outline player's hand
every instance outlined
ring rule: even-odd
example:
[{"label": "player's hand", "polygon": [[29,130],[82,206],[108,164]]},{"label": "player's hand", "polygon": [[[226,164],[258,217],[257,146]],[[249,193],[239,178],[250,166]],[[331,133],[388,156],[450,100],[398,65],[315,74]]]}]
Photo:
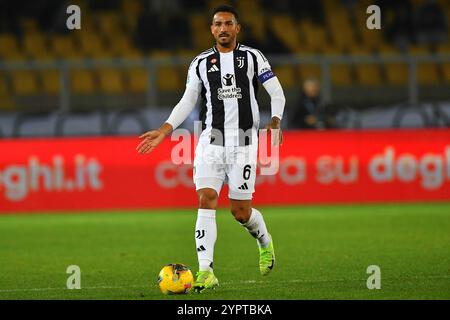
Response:
[{"label": "player's hand", "polygon": [[172,125],[166,122],[159,129],[146,132],[138,138],[143,139],[139,144],[136,149],[139,153],[144,154],[148,154],[160,144],[164,139],[167,135],[171,133],[173,129]]},{"label": "player's hand", "polygon": [[143,139],[139,144],[136,149],[140,154],[148,154],[154,149],[162,142],[165,137],[165,134],[159,130],[153,130],[147,132],[143,134],[138,138]]},{"label": "player's hand", "polygon": [[276,117],[272,117],[271,123],[266,126],[266,128],[270,134],[271,130],[278,130],[278,135],[273,137],[275,138],[273,140],[273,145],[276,146],[282,145],[283,141],[283,136],[282,131],[280,125],[281,120]]}]

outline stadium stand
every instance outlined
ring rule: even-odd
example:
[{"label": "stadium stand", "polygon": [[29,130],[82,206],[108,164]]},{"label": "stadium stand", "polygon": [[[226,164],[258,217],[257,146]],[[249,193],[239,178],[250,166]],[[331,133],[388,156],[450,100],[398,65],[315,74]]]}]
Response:
[{"label": "stadium stand", "polygon": [[[36,0],[27,5],[10,2],[0,4],[0,62],[8,63],[107,59],[131,60],[145,58],[166,58],[183,57],[189,60],[212,44],[209,28],[209,12],[216,5],[224,2],[234,4],[241,13],[242,33],[240,41],[259,48],[268,55],[289,54],[304,56],[328,55],[385,57],[395,54],[419,56],[425,54],[446,54],[450,53],[449,34],[450,1],[440,0],[432,5],[427,0],[413,0],[393,3],[389,1],[374,1],[383,11],[383,30],[370,30],[366,28],[367,8],[373,1],[341,1],[337,0],[307,1],[282,0],[278,1],[257,0],[231,1],[203,0],[193,2],[185,0],[149,1],[131,0],[98,1],[80,0],[72,1],[82,9],[82,30],[68,31],[64,24],[67,16],[65,2]],[[144,107],[149,87],[157,91],[158,105],[173,104],[184,87],[187,65],[174,63],[158,67],[155,71],[154,83],[149,85],[149,70],[141,66],[116,67],[108,66],[91,68],[81,65],[70,70],[69,86],[75,110],[78,97],[100,98],[121,96]],[[59,96],[61,89],[61,72],[54,68],[35,69],[14,68],[0,71],[0,109],[22,109],[24,101],[21,97],[41,98]],[[393,91],[408,85],[409,66],[406,58],[402,62],[364,63],[342,63],[331,65],[329,75],[333,88],[344,90],[356,86],[370,90],[389,85]],[[275,64],[274,68],[289,96],[296,93],[304,80],[311,77],[321,79],[323,75],[320,64],[303,63],[299,65]],[[417,65],[417,83],[421,87],[446,86],[450,81],[450,64],[422,62]],[[56,110],[59,101],[54,98]]]}]

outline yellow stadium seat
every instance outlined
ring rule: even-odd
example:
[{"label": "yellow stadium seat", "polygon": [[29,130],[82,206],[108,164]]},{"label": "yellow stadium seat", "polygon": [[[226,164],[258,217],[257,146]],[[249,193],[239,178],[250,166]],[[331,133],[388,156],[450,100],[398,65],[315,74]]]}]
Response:
[{"label": "yellow stadium seat", "polygon": [[120,56],[126,55],[132,51],[136,49],[135,48],[129,36],[123,33],[116,33],[111,35],[110,34],[109,42],[110,46],[109,47],[111,52]]},{"label": "yellow stadium seat", "polygon": [[293,88],[297,86],[298,84],[295,73],[295,71],[294,67],[286,65],[282,66],[277,66],[273,68],[274,73],[277,77],[283,86],[284,87],[289,88]]},{"label": "yellow stadium seat", "polygon": [[6,74],[2,73],[0,73],[0,97],[6,97],[8,94],[8,88],[7,83],[5,77],[6,79]]},{"label": "yellow stadium seat", "polygon": [[70,83],[71,91],[76,94],[90,94],[94,93],[95,89],[95,80],[93,72],[88,70],[78,69],[74,70],[70,73]]},{"label": "yellow stadium seat", "polygon": [[43,91],[46,93],[54,95],[59,94],[60,90],[60,72],[57,70],[45,70],[40,73],[41,75]]},{"label": "yellow stadium seat", "polygon": [[101,51],[95,51],[88,55],[90,58],[99,59],[109,59],[117,57],[117,56],[121,56],[121,54],[117,54],[114,52],[108,49],[105,48]]},{"label": "yellow stadium seat", "polygon": [[374,52],[373,48],[367,47],[363,45],[365,44],[355,44],[347,48],[349,53],[352,55],[370,55],[374,54]]},{"label": "yellow stadium seat", "polygon": [[18,52],[19,52],[19,47],[18,42],[15,36],[11,34],[0,34],[0,56],[9,56],[13,55]]},{"label": "yellow stadium seat", "polygon": [[438,46],[438,48],[437,52],[442,54],[446,53],[450,53],[450,44],[442,44]]},{"label": "yellow stadium seat", "polygon": [[125,29],[131,30],[135,30],[135,29],[137,25],[139,15],[143,8],[142,9],[143,2],[138,0],[122,0],[121,7],[121,13],[123,16],[124,23],[125,25]]},{"label": "yellow stadium seat", "polygon": [[423,55],[430,54],[431,52],[431,51],[428,47],[424,46],[411,46],[410,48],[409,46],[408,52],[413,55]]},{"label": "yellow stadium seat", "polygon": [[292,17],[285,15],[273,15],[271,22],[271,26],[275,34],[292,52],[296,52],[305,46],[300,42],[300,34],[298,29]]},{"label": "yellow stadium seat", "polygon": [[429,64],[419,63],[417,66],[417,80],[418,84],[423,85],[435,85],[439,83],[439,76],[437,68],[438,67],[434,64]]},{"label": "yellow stadium seat", "polygon": [[184,81],[180,74],[179,70],[174,66],[162,66],[157,68],[156,75],[156,82],[157,86],[160,90],[167,91],[174,91],[181,90],[184,85]]},{"label": "yellow stadium seat", "polygon": [[332,35],[333,43],[339,48],[343,49],[347,49],[355,45],[356,41],[352,30],[351,29],[347,31],[340,30],[333,32]]},{"label": "yellow stadium seat", "polygon": [[250,15],[246,15],[241,18],[242,22],[250,26],[254,37],[259,40],[263,40],[266,35],[266,27],[265,20],[263,14],[259,13],[261,11],[255,10],[257,11],[249,11],[253,13]]},{"label": "yellow stadium seat", "polygon": [[340,48],[336,46],[326,45],[319,50],[320,53],[327,55],[339,55],[343,54],[343,49]]},{"label": "yellow stadium seat", "polygon": [[23,62],[29,59],[28,58],[23,52],[16,51],[18,52],[10,52],[7,54],[2,56],[1,59],[2,57],[5,61],[12,62]]},{"label": "yellow stadium seat", "polygon": [[299,73],[301,81],[303,81],[307,79],[307,78],[311,78],[320,79],[321,77],[321,69],[320,65],[314,65],[310,64],[312,65],[300,65],[298,68]]},{"label": "yellow stadium seat", "polygon": [[14,108],[15,107],[14,102],[9,92],[9,89],[6,80],[6,74],[0,72],[0,110],[10,110]]},{"label": "yellow stadium seat", "polygon": [[381,74],[379,66],[375,64],[356,64],[355,66],[355,70],[358,84],[360,84],[366,86],[377,86],[381,84],[382,82]]},{"label": "yellow stadium seat", "polygon": [[55,55],[54,55],[49,51],[37,51],[31,54],[30,53],[30,57],[36,60],[51,60],[55,59]]},{"label": "yellow stadium seat", "polygon": [[331,83],[336,86],[350,86],[352,83],[351,66],[349,65],[334,64],[330,66],[330,75]]},{"label": "yellow stadium seat", "polygon": [[127,78],[127,91],[134,93],[143,93],[147,91],[148,89],[148,73],[146,69],[142,68],[133,68],[129,69],[126,69],[125,74]]},{"label": "yellow stadium seat", "polygon": [[81,48],[83,55],[90,56],[97,56],[102,53],[106,51],[103,41],[101,37],[94,33],[83,33],[79,38],[79,40]]},{"label": "yellow stadium seat", "polygon": [[[382,75],[380,65],[374,64],[368,64],[370,63],[365,64],[355,63],[355,69],[356,79],[357,83],[366,86],[376,86],[381,84],[382,80]],[[361,56],[372,56],[374,52],[372,48],[358,45],[355,45],[348,48],[349,49],[349,53],[356,57]]]},{"label": "yellow stadium seat", "polygon": [[131,59],[142,59],[144,56],[142,52],[137,49],[130,49],[130,50],[123,52],[119,55],[121,57]]},{"label": "yellow stadium seat", "polygon": [[78,58],[82,55],[75,43],[73,38],[69,36],[53,36],[50,40],[50,46],[53,54],[60,58]]},{"label": "yellow stadium seat", "polygon": [[[423,85],[433,85],[439,83],[439,76],[437,66],[432,64],[426,63],[418,63],[416,71],[417,73],[417,80],[418,84]],[[426,46],[410,46],[408,49],[408,53],[415,56],[418,56],[430,54],[431,52],[430,48]]]},{"label": "yellow stadium seat", "polygon": [[9,96],[1,97],[0,95],[0,109],[7,110],[14,110],[16,107],[14,100]]},{"label": "yellow stadium seat", "polygon": [[16,95],[22,95],[24,96],[38,94],[38,86],[36,77],[34,73],[30,71],[26,70],[17,70],[11,72],[11,80],[13,92]]},{"label": "yellow stadium seat", "polygon": [[113,35],[119,33],[121,30],[120,19],[117,13],[115,12],[102,12],[97,15],[97,20],[99,29],[103,34],[108,35]]},{"label": "yellow stadium seat", "polygon": [[49,56],[45,37],[40,33],[35,32],[25,34],[23,40],[23,47],[25,52],[29,55],[33,57],[45,57]]},{"label": "yellow stadium seat", "polygon": [[102,93],[113,94],[120,94],[124,92],[124,85],[123,76],[120,70],[116,69],[101,69],[98,71],[99,83],[99,88]]},{"label": "yellow stadium seat", "polygon": [[380,46],[387,45],[384,35],[383,26],[381,30],[377,29],[368,29],[366,26],[366,20],[368,16],[366,13],[367,6],[362,6],[360,4],[356,14],[354,15],[356,20],[355,23],[359,28],[357,29],[361,39],[364,44],[369,47],[375,49]]},{"label": "yellow stadium seat", "polygon": [[211,46],[211,42],[212,38],[211,34],[208,28],[209,24],[208,19],[202,14],[190,14],[190,26],[192,30],[192,36],[193,44],[194,48],[198,51],[204,50]]},{"label": "yellow stadium seat", "polygon": [[236,3],[238,12],[250,12],[252,13],[260,11],[260,9],[261,9],[259,4],[258,1],[254,0],[247,0],[243,1],[239,1]]},{"label": "yellow stadium seat", "polygon": [[384,55],[394,55],[399,54],[401,53],[399,49],[399,48],[396,47],[391,45],[388,45],[384,44],[386,45],[381,45],[376,48],[376,50],[379,54]]},{"label": "yellow stadium seat", "polygon": [[[168,91],[174,91],[182,89],[184,85],[184,81],[179,69],[177,66],[173,65],[162,64],[156,68],[156,83],[157,87],[161,90]],[[150,57],[155,58],[169,58],[172,54],[168,51],[162,50],[155,50],[151,52]]]},{"label": "yellow stadium seat", "polygon": [[388,83],[392,85],[406,85],[408,81],[408,68],[407,64],[390,63],[385,65],[386,71],[386,75]]},{"label": "yellow stadium seat", "polygon": [[332,39],[335,46],[337,46],[341,49],[347,48],[355,44],[355,40],[354,29],[350,23],[350,18],[347,11],[343,9],[333,10],[333,12],[327,12],[327,23],[328,29]]},{"label": "yellow stadium seat", "polygon": [[327,38],[326,31],[323,27],[312,26],[308,24],[301,24],[302,28],[306,46],[311,49],[314,50],[320,50],[325,47],[326,47],[328,42],[329,42]]},{"label": "yellow stadium seat", "polygon": [[444,80],[446,83],[450,84],[450,63],[447,63],[443,65],[442,68]]}]

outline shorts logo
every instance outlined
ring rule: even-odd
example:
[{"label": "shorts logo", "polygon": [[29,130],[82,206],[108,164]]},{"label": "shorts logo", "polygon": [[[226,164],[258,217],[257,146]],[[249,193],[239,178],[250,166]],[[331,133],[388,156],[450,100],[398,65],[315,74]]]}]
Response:
[{"label": "shorts logo", "polygon": [[214,58],[212,59],[211,60],[211,64],[214,64],[218,61],[216,60],[218,59]]},{"label": "shorts logo", "polygon": [[248,190],[249,189],[246,183],[245,182],[244,184],[237,189],[241,190]]}]

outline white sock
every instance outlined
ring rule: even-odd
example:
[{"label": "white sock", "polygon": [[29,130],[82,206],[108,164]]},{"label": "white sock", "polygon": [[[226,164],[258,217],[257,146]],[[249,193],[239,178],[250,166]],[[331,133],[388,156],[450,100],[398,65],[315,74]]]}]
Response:
[{"label": "white sock", "polygon": [[249,220],[244,224],[242,224],[253,237],[257,239],[258,245],[261,247],[267,247],[270,242],[270,237],[265,223],[262,214],[256,209],[252,208],[252,211]]},{"label": "white sock", "polygon": [[214,248],[215,242],[217,238],[217,229],[215,216],[216,210],[204,209],[198,209],[198,213],[195,230],[195,238],[200,271],[213,271],[213,258]]}]

